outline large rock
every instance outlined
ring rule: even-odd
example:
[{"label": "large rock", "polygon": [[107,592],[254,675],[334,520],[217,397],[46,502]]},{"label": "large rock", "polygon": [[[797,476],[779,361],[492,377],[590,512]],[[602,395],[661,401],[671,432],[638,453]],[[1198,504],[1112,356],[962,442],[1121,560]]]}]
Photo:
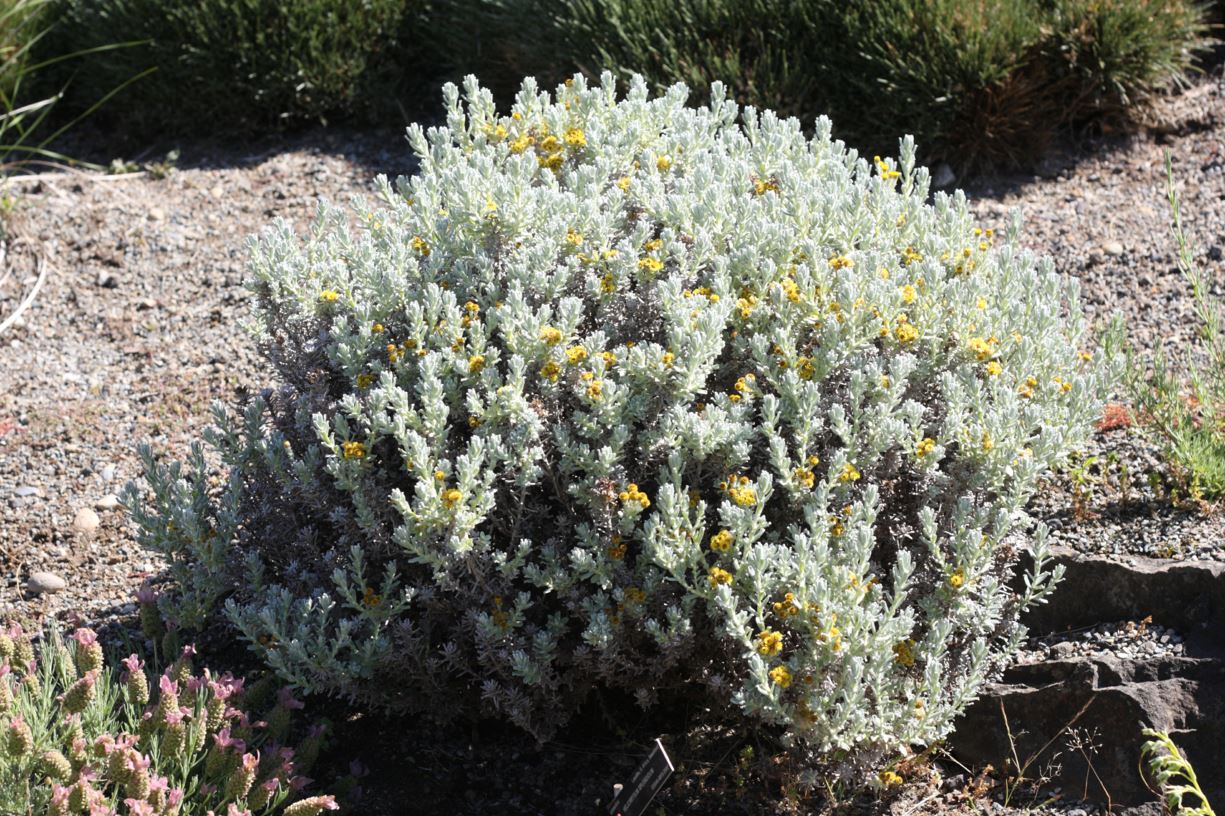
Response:
[{"label": "large rock", "polygon": [[[1055,777],[1064,787],[1065,794],[1118,805],[1141,805],[1154,799],[1139,773],[1141,730],[1146,727],[1169,731],[1197,768],[1210,800],[1225,801],[1225,702],[1225,564],[1204,562],[1176,562],[1136,557],[1132,565],[1063,548],[1055,548],[1056,559],[1066,570],[1065,579],[1047,603],[1030,611],[1024,621],[1033,633],[1050,634],[1107,622],[1151,620],[1186,634],[1185,655],[1162,654],[1146,658],[1122,658],[1108,653],[1070,658],[1066,649],[1052,649],[1053,660],[1010,668],[999,683],[989,686],[958,722],[949,747],[966,764],[1010,768],[1018,756],[1031,779],[1049,767],[1060,768]],[[1084,734],[1099,749],[1083,753],[1075,747],[1076,737]]]},{"label": "large rock", "polygon": [[1035,633],[1049,633],[1107,622],[1142,619],[1149,616],[1157,623],[1185,633],[1199,633],[1225,647],[1225,564],[1213,562],[1180,562],[1135,556],[1131,565],[1098,556],[1086,555],[1065,547],[1052,547],[1055,562],[1065,567],[1065,577],[1047,603],[1029,610],[1023,622]]},{"label": "large rock", "polygon": [[[1126,660],[1104,655],[1020,666],[1009,669],[1001,683],[992,685],[959,721],[950,745],[954,755],[967,764],[1012,768],[1014,755],[1028,766],[1026,776],[1034,778],[1050,767],[1059,766],[1054,778],[1063,785],[1066,795],[1119,805],[1137,805],[1154,799],[1138,771],[1143,727],[1169,731],[1197,768],[1210,800],[1225,801],[1225,776],[1217,772],[1225,763],[1225,664],[1218,658],[1165,656],[1146,661]],[[1083,753],[1075,748],[1078,734],[1098,748]]]}]

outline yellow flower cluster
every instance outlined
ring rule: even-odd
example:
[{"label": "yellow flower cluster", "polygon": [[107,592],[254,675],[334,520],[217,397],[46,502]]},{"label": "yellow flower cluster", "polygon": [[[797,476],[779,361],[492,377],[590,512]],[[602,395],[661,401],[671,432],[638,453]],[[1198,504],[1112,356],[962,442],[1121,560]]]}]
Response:
[{"label": "yellow flower cluster", "polygon": [[894,329],[893,334],[896,340],[903,345],[911,343],[918,339],[920,333],[909,321],[907,314],[900,314],[896,319],[896,325]]},{"label": "yellow flower cluster", "polygon": [[356,384],[359,389],[365,389],[370,387],[375,380],[375,375],[371,373],[359,373],[356,379]]},{"label": "yellow flower cluster", "polygon": [[609,557],[614,560],[622,560],[626,554],[627,546],[623,542],[620,534],[614,533],[611,538],[611,544],[606,551]]},{"label": "yellow flower cluster", "polygon": [[586,348],[580,345],[576,345],[566,349],[565,353],[567,361],[570,365],[578,365],[588,358],[588,353]]},{"label": "yellow flower cluster", "polygon": [[734,536],[729,530],[721,530],[710,538],[710,550],[718,552],[728,552],[734,540]]},{"label": "yellow flower cluster", "polygon": [[836,270],[846,268],[853,268],[854,264],[853,260],[846,256],[840,256],[836,255],[830,257],[829,262],[830,267]]},{"label": "yellow flower cluster", "polygon": [[342,451],[344,459],[363,459],[366,455],[366,450],[364,444],[359,441],[347,441],[342,444]]},{"label": "yellow flower cluster", "polygon": [[474,374],[479,373],[484,367],[487,359],[482,355],[477,354],[469,357],[468,362],[469,373]]},{"label": "yellow flower cluster", "polygon": [[794,470],[793,475],[800,486],[806,489],[812,489],[815,483],[815,474],[812,470],[805,468],[798,468]]},{"label": "yellow flower cluster", "polygon": [[726,491],[735,504],[742,507],[754,506],[757,502],[756,490],[750,485],[750,479],[745,476],[737,476],[733,475],[720,484],[720,488]]},{"label": "yellow flower cluster", "polygon": [[772,608],[776,615],[784,619],[797,615],[800,611],[800,607],[796,604],[794,593],[788,592],[784,594],[782,601],[777,601],[772,603]]},{"label": "yellow flower cluster", "polygon": [[917,458],[923,458],[931,454],[934,450],[936,446],[935,440],[929,437],[926,437],[917,444],[915,454]]},{"label": "yellow flower cluster", "polygon": [[322,291],[319,296],[320,301],[326,303],[335,303],[338,299],[339,296],[337,292],[330,289]]},{"label": "yellow flower cluster", "polygon": [[561,370],[559,365],[554,360],[548,360],[541,368],[540,373],[541,377],[552,382],[556,382],[559,376]]},{"label": "yellow flower cluster", "polygon": [[449,509],[453,507],[462,500],[463,496],[462,492],[455,488],[446,489],[442,494],[442,501],[445,507]]},{"label": "yellow flower cluster", "polygon": [[769,677],[774,683],[784,689],[788,688],[792,683],[793,678],[791,673],[787,667],[781,665],[775,667],[769,671]]},{"label": "yellow flower cluster", "polygon": [[857,481],[861,478],[861,473],[854,465],[848,462],[844,464],[839,474],[839,480],[845,483],[849,483]]},{"label": "yellow flower cluster", "polygon": [[563,336],[561,331],[555,327],[551,326],[543,326],[540,331],[539,336],[542,341],[549,345],[555,345],[561,341]]},{"label": "yellow flower cluster", "polygon": [[643,257],[638,262],[639,269],[649,273],[657,273],[662,270],[664,266],[663,262],[656,258],[652,257]]},{"label": "yellow flower cluster", "polygon": [[963,570],[958,569],[949,576],[948,583],[951,588],[955,590],[959,589],[965,584],[965,574]]},{"label": "yellow flower cluster", "polygon": [[708,581],[712,589],[720,585],[729,585],[732,581],[733,577],[731,573],[719,567],[712,567],[708,573]]},{"label": "yellow flower cluster", "polygon": [[427,242],[419,236],[414,236],[411,240],[410,245],[413,250],[423,257],[428,257],[430,254],[430,248]]},{"label": "yellow flower cluster", "polygon": [[755,196],[759,196],[763,195],[767,192],[778,192],[780,188],[778,180],[773,177],[769,179],[754,178],[753,183],[753,192]]},{"label": "yellow flower cluster", "polygon": [[780,653],[783,647],[783,637],[781,633],[771,630],[766,630],[761,632],[756,636],[757,644],[757,651],[764,656],[774,656]]},{"label": "yellow flower cluster", "polygon": [[638,485],[634,483],[629,483],[625,491],[619,493],[619,498],[622,503],[636,503],[640,505],[641,509],[645,509],[649,508],[651,503],[649,498],[645,492],[639,490]]}]

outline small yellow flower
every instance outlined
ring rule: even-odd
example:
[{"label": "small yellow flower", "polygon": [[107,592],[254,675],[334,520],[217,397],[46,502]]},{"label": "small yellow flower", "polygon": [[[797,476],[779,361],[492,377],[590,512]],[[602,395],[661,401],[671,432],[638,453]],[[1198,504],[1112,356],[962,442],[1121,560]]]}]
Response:
[{"label": "small yellow flower", "polygon": [[892,180],[900,177],[901,173],[893,169],[888,161],[883,159],[879,156],[874,156],[874,161],[880,178],[884,180]]},{"label": "small yellow flower", "polygon": [[731,583],[733,578],[732,574],[726,570],[718,567],[712,567],[708,573],[708,581],[712,589],[720,585],[726,585]]},{"label": "small yellow flower", "polygon": [[783,635],[777,631],[767,630],[761,632],[756,636],[757,644],[757,651],[764,656],[774,656],[780,653],[783,647]]},{"label": "small yellow flower", "polygon": [[673,353],[669,351],[665,351],[661,358],[661,362],[664,368],[671,368],[673,365],[675,357]]},{"label": "small yellow flower", "polygon": [[430,254],[430,248],[427,242],[419,236],[414,236],[410,243],[412,249],[423,257],[428,257]]},{"label": "small yellow flower", "polygon": [[599,400],[602,396],[602,381],[597,380],[590,383],[587,389],[587,396],[594,400]]},{"label": "small yellow flower", "polygon": [[792,682],[792,674],[786,666],[779,665],[770,670],[769,675],[770,679],[777,685],[784,689],[788,688]]},{"label": "small yellow flower", "polygon": [[662,173],[667,172],[671,167],[673,162],[670,156],[664,155],[657,158],[656,165],[658,171]]},{"label": "small yellow flower", "polygon": [[454,507],[459,502],[462,500],[463,496],[462,492],[455,488],[451,488],[443,492],[442,499],[444,506],[449,509]]},{"label": "small yellow flower", "polygon": [[601,291],[605,294],[610,294],[616,291],[615,279],[611,273],[606,273],[601,279]]},{"label": "small yellow flower", "polygon": [[563,335],[561,331],[555,327],[551,326],[543,326],[540,331],[539,336],[542,341],[549,345],[555,345],[561,341]]},{"label": "small yellow flower", "polygon": [[861,478],[861,474],[855,466],[848,462],[843,465],[839,476],[839,480],[845,483],[855,482]]},{"label": "small yellow flower", "polygon": [[628,176],[622,176],[617,180],[616,185],[623,193],[627,193],[631,185],[631,178]]},{"label": "small yellow flower", "polygon": [[541,367],[540,374],[543,378],[555,383],[560,373],[560,368],[555,361],[549,360]]},{"label": "small yellow flower", "polygon": [[921,261],[924,257],[912,246],[908,246],[903,252],[902,260],[904,265],[909,265],[917,261]]},{"label": "small yellow flower", "polygon": [[880,773],[879,778],[882,785],[886,787],[894,787],[903,784],[903,778],[895,772],[886,770]]},{"label": "small yellow flower", "polygon": [[581,129],[575,128],[571,128],[564,133],[564,140],[567,145],[571,147],[586,147],[587,141],[585,134]]},{"label": "small yellow flower", "polygon": [[360,389],[365,389],[371,386],[375,380],[374,374],[370,373],[362,373],[357,376],[356,381],[357,387]]},{"label": "small yellow flower", "polygon": [[509,147],[512,153],[519,154],[527,150],[534,142],[533,137],[528,134],[523,134],[511,141]]},{"label": "small yellow flower", "polygon": [[710,538],[710,550],[717,552],[728,552],[734,540],[734,536],[729,530],[722,530]]},{"label": "small yellow flower", "polygon": [[434,478],[438,481],[445,481],[446,475],[444,471],[440,470],[436,470],[434,473]]},{"label": "small yellow flower", "polygon": [[981,447],[984,452],[990,452],[995,446],[995,442],[992,436],[989,432],[984,431],[981,438]]},{"label": "small yellow flower", "polygon": [[853,268],[854,264],[853,260],[846,256],[832,256],[829,260],[829,265],[834,269]]},{"label": "small yellow flower", "polygon": [[636,503],[644,510],[650,507],[651,502],[647,494],[639,489],[637,483],[631,483],[618,495],[621,502],[625,504]]},{"label": "small yellow flower", "polygon": [[784,619],[799,614],[800,610],[799,606],[795,603],[795,597],[792,592],[785,593],[782,601],[772,602],[772,607],[775,614]]},{"label": "small yellow flower", "polygon": [[972,338],[969,343],[970,351],[975,354],[976,358],[980,361],[985,361],[993,356],[994,350],[991,343],[987,340],[980,336]]},{"label": "small yellow flower", "polygon": [[552,170],[556,170],[560,168],[564,161],[564,155],[559,152],[542,156],[538,156],[538,164],[542,167]]},{"label": "small yellow flower", "polygon": [[477,354],[469,357],[468,362],[469,372],[473,374],[479,373],[485,365],[487,359],[482,355]]},{"label": "small yellow flower", "polygon": [[338,299],[339,295],[336,291],[329,289],[322,291],[319,296],[320,301],[327,303],[335,303]]},{"label": "small yellow flower", "polygon": [[342,444],[342,451],[344,459],[363,459],[366,455],[366,450],[364,444],[359,441],[347,441]]},{"label": "small yellow flower", "polygon": [[811,470],[803,468],[796,468],[793,474],[798,484],[805,489],[812,489],[815,483],[815,473]]},{"label": "small yellow flower", "polygon": [[906,344],[913,342],[918,339],[919,335],[918,330],[913,325],[908,322],[899,323],[894,330],[894,336],[899,343]]},{"label": "small yellow flower", "polygon": [[904,286],[899,290],[902,297],[903,302],[908,305],[914,302],[917,296],[917,293],[914,286],[908,284]]},{"label": "small yellow flower", "polygon": [[572,228],[568,229],[565,238],[566,242],[576,247],[582,244],[583,240],[583,235]]},{"label": "small yellow flower", "polygon": [[988,375],[994,377],[996,377],[1000,375],[1002,371],[1002,365],[997,361],[993,360],[988,362],[985,368]]},{"label": "small yellow flower", "polygon": [[638,260],[638,267],[642,270],[651,273],[656,273],[662,270],[664,266],[663,262],[658,259],[651,257],[646,257]]},{"label": "small yellow flower", "polygon": [[385,331],[385,327],[380,323],[377,322],[372,325],[371,329],[372,333],[376,334],[380,334]]},{"label": "small yellow flower", "polygon": [[371,586],[364,589],[362,600],[362,604],[368,608],[372,608],[379,605],[382,599]]},{"label": "small yellow flower", "polygon": [[576,345],[566,349],[565,353],[567,360],[570,365],[577,365],[587,359],[588,353],[584,346]]},{"label": "small yellow flower", "polygon": [[928,437],[921,440],[916,447],[916,457],[922,458],[932,453],[936,447],[936,443],[934,439]]},{"label": "small yellow flower", "polygon": [[951,588],[955,590],[959,589],[965,584],[965,575],[963,570],[959,569],[948,577],[948,583]]}]

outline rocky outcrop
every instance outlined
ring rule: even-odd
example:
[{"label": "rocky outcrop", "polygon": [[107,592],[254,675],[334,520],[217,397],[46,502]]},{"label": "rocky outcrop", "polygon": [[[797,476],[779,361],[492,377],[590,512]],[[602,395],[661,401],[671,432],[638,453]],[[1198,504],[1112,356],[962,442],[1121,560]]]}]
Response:
[{"label": "rocky outcrop", "polygon": [[1033,611],[1026,621],[1033,633],[1059,633],[1108,621],[1151,619],[1186,634],[1184,653],[1126,658],[1107,652],[1060,659],[1061,650],[1052,650],[1053,658],[1010,668],[998,684],[992,684],[960,720],[949,747],[966,765],[1011,768],[1018,759],[1031,779],[1049,771],[1068,796],[1117,805],[1139,805],[1154,799],[1139,771],[1141,731],[1145,726],[1168,731],[1197,767],[1210,799],[1225,803],[1225,798],[1225,698],[1225,565],[1210,563],[1171,563],[1136,557],[1129,565],[1065,550],[1057,553],[1068,574],[1048,604]]}]

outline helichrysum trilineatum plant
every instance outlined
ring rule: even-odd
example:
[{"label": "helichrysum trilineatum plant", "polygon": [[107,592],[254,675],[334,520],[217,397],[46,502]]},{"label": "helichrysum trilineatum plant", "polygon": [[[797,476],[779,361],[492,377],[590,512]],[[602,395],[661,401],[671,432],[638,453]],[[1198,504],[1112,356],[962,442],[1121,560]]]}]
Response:
[{"label": "helichrysum trilineatum plant", "polygon": [[[1042,530],[1031,535],[1022,509],[1039,476],[1082,440],[1098,411],[1104,376],[1089,354],[1075,286],[1016,246],[1016,223],[1001,233],[975,225],[962,194],[929,196],[929,177],[904,139],[899,160],[860,157],[832,139],[824,118],[807,139],[798,122],[735,106],[716,84],[710,108],[688,108],[682,85],[655,99],[638,80],[620,101],[609,76],[594,88],[577,76],[549,96],[527,80],[506,117],[474,79],[445,89],[446,126],[408,132],[421,169],[346,211],[324,204],[305,238],[282,221],[253,242],[250,279],[277,383],[233,412],[218,405],[209,441],[229,470],[213,473],[200,447],[186,464],[163,464],[145,450],[147,489],[126,494],[144,543],[168,556],[178,592],[160,607],[177,625],[200,626],[218,609],[288,683],[393,708],[445,716],[484,708],[547,738],[594,686],[626,689],[648,706],[664,688],[700,689],[719,713],[730,704],[816,763],[836,755],[865,770],[900,746],[936,740],[1022,638],[1017,615],[1052,589]],[[1009,581],[1021,547],[1032,548],[1037,566],[1018,592]]]},{"label": "helichrysum trilineatum plant", "polygon": [[291,713],[303,705],[285,688],[260,720],[245,705],[242,679],[192,670],[190,646],[159,676],[134,653],[114,666],[107,662],[95,632],[81,627],[66,639],[54,628],[35,641],[17,625],[0,629],[0,813],[36,816],[257,816],[261,815],[310,816],[338,808],[332,796],[303,796],[304,774],[319,753],[324,732],[316,727],[294,748],[289,745]]}]

